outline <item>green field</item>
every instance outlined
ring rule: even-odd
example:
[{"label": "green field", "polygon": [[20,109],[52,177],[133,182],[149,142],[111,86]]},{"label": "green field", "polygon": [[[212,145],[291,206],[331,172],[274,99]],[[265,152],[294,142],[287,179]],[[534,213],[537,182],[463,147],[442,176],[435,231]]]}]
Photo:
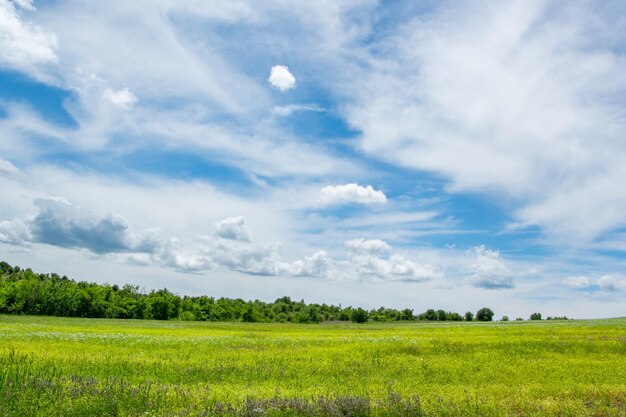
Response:
[{"label": "green field", "polygon": [[424,323],[328,324],[312,325],[142,321],[136,320],[78,319],[25,316],[0,316],[0,416],[139,415],[143,416],[204,415],[280,416],[333,415],[521,416],[544,415],[567,416],[626,416],[626,319],[550,322],[468,323]]}]

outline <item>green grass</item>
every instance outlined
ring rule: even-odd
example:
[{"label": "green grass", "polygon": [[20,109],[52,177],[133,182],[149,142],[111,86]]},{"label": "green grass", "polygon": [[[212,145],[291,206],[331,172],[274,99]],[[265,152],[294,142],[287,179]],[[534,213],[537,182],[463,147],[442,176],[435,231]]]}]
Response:
[{"label": "green grass", "polygon": [[458,416],[626,416],[626,319],[550,322],[469,323],[343,324],[306,325],[138,321],[17,316],[0,316],[0,416],[83,416],[102,415],[164,416],[183,415],[276,416],[343,416],[352,415],[375,416]]}]

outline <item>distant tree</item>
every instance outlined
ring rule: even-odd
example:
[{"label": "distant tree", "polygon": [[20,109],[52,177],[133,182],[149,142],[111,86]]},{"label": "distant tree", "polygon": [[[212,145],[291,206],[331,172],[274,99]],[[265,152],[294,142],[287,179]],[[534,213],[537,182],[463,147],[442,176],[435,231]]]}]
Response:
[{"label": "distant tree", "polygon": [[492,321],[493,319],[494,313],[490,308],[484,307],[477,311],[476,315],[476,319],[479,321]]},{"label": "distant tree", "polygon": [[463,318],[460,314],[455,312],[450,312],[452,313],[448,313],[448,320],[453,321],[462,321],[463,319]]},{"label": "distant tree", "polygon": [[440,309],[441,310],[437,310],[436,314],[437,316],[437,320],[440,321],[445,321],[448,319],[448,315],[445,311]]},{"label": "distant tree", "polygon": [[517,317],[516,320],[517,321],[523,321],[525,320],[521,317]]},{"label": "distant tree", "polygon": [[504,315],[501,319],[501,321],[509,321],[509,317],[505,315],[505,317]]},{"label": "distant tree", "polygon": [[168,320],[177,317],[178,314],[176,302],[180,302],[180,298],[172,294],[166,289],[151,292],[149,296],[150,304],[150,310],[152,318],[159,320]]},{"label": "distant tree", "polygon": [[542,318],[542,317],[541,313],[537,312],[536,312],[532,314],[531,313],[530,320],[541,320]]},{"label": "distant tree", "polygon": [[258,321],[255,312],[254,307],[252,304],[248,304],[244,310],[241,316],[243,322],[253,323],[254,322]]},{"label": "distant tree", "polygon": [[401,311],[399,319],[402,320],[415,320],[415,317],[413,313],[413,310],[408,308],[406,308]]},{"label": "distant tree", "polygon": [[358,307],[360,308],[353,309],[350,318],[351,321],[357,323],[363,323],[367,322],[368,318],[368,312],[362,308]]},{"label": "distant tree", "polygon": [[437,314],[435,310],[433,309],[428,309],[423,315],[423,316],[425,320],[433,321],[437,320]]},{"label": "distant tree", "polygon": [[474,319],[474,314],[472,312],[468,311],[467,313],[466,311],[464,318],[465,316],[465,321],[473,321]]}]

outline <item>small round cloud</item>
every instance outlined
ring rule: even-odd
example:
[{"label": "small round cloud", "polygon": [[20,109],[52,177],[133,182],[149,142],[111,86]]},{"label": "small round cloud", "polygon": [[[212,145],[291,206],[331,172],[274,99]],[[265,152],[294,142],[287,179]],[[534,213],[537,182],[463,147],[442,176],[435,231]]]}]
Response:
[{"label": "small round cloud", "polygon": [[280,65],[272,66],[270,74],[268,81],[273,87],[281,91],[284,91],[295,88],[296,84],[296,79],[293,75],[289,70],[287,66]]},{"label": "small round cloud", "polygon": [[113,104],[122,108],[126,109],[130,109],[137,101],[137,97],[126,87],[120,90],[116,91],[109,88],[105,90],[103,94],[103,98],[109,101]]}]

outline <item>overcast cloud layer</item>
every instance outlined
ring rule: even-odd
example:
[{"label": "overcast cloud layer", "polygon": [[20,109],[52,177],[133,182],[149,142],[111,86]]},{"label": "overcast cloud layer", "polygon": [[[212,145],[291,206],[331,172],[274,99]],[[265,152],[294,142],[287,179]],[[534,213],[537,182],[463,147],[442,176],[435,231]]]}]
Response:
[{"label": "overcast cloud layer", "polygon": [[594,317],[625,315],[626,283],[626,6],[619,1],[389,2],[371,0],[331,1],[144,1],[124,2],[0,0],[0,252],[0,259],[45,272],[56,272],[87,280],[136,283],[150,289],[165,286],[180,293],[270,299],[285,295],[315,301],[379,307],[442,308],[462,312],[490,305],[498,315],[527,315],[540,308],[543,314]]}]

